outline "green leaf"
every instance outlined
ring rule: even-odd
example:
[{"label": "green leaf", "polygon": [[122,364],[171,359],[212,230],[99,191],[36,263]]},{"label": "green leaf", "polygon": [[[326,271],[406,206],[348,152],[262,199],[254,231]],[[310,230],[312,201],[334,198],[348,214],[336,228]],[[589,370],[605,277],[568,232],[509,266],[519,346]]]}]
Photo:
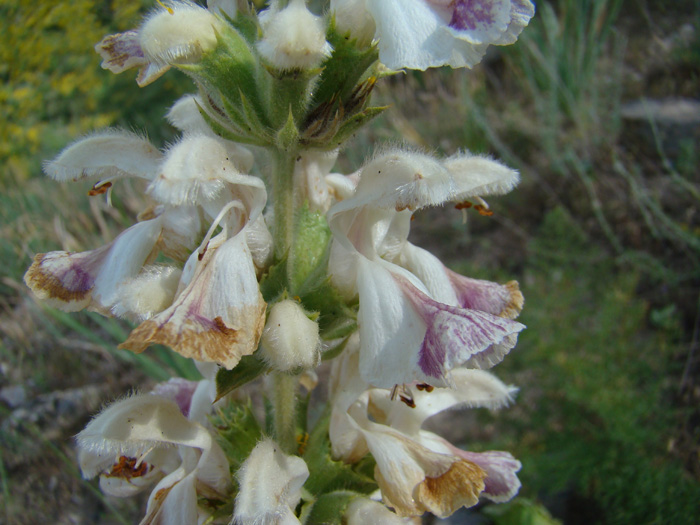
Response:
[{"label": "green leaf", "polygon": [[214,436],[226,455],[232,472],[235,472],[250,454],[253,449],[263,436],[262,430],[253,412],[250,400],[246,405],[231,403],[224,407],[217,410],[216,414],[210,419],[216,431]]},{"label": "green leaf", "polygon": [[239,363],[231,370],[220,368],[217,373],[216,378],[217,400],[243,385],[257,378],[258,376],[267,371],[267,365],[262,361],[253,355],[242,357]]},{"label": "green leaf", "polygon": [[341,525],[344,523],[343,517],[349,504],[355,499],[359,497],[365,497],[365,495],[356,492],[348,491],[336,491],[324,494],[317,499],[306,516],[302,523],[308,524]]},{"label": "green leaf", "polygon": [[[304,486],[310,493],[320,497],[324,494],[336,491],[352,491],[362,494],[369,494],[375,491],[378,487],[373,477],[366,475],[366,463],[362,471],[340,461],[334,461],[331,457],[328,433],[330,418],[330,410],[318,422],[310,434],[303,457],[310,471],[310,475]],[[322,522],[308,522],[312,523],[324,523]]]}]

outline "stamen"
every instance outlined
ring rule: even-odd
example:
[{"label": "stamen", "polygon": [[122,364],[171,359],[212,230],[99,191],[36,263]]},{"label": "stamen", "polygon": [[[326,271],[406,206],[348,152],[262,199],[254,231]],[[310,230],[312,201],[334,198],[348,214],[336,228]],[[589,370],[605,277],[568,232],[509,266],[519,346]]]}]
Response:
[{"label": "stamen", "polygon": [[494,212],[487,207],[482,206],[481,204],[478,204],[474,206],[475,210],[477,210],[480,215],[485,216],[492,216]]},{"label": "stamen", "polygon": [[108,180],[104,181],[101,181],[95,184],[88,192],[88,196],[92,196],[101,195],[107,192],[112,186],[112,182]]},{"label": "stamen", "polygon": [[429,393],[433,391],[434,387],[433,386],[426,383],[421,383],[416,385],[416,388],[420,391],[425,391]]},{"label": "stamen", "polygon": [[412,398],[405,395],[400,395],[400,400],[409,407],[411,408],[415,408],[416,406],[415,402]]},{"label": "stamen", "polygon": [[[390,396],[390,400],[393,401],[396,399],[399,388],[399,385],[397,384],[392,388]],[[404,386],[400,387],[403,388],[403,387]]]}]

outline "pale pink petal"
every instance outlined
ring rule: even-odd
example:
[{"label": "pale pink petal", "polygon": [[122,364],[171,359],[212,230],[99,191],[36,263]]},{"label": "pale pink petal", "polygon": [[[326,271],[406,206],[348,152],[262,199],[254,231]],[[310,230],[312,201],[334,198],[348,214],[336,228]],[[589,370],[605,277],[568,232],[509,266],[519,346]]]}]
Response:
[{"label": "pale pink petal", "polygon": [[466,451],[454,448],[454,453],[460,457],[478,465],[486,472],[485,484],[485,488],[481,495],[497,503],[508,501],[516,495],[521,487],[521,483],[516,474],[521,468],[521,463],[517,460],[508,452],[496,451],[490,451],[478,453]]},{"label": "pale pink petal", "polygon": [[[479,367],[496,364],[515,344],[512,337],[526,327],[522,324],[476,310],[454,307],[437,302],[421,291],[403,277],[394,274],[406,297],[428,328],[419,351],[418,365],[425,376],[440,380],[451,369],[460,365]],[[488,352],[488,357],[479,357],[484,351]]]},{"label": "pale pink petal", "polygon": [[185,417],[189,417],[190,407],[194,393],[199,383],[196,381],[191,381],[177,377],[156,385],[151,392],[152,395],[157,395],[169,399],[177,404],[181,412]]},{"label": "pale pink petal", "polygon": [[108,314],[111,307],[118,299],[118,285],[125,280],[137,275],[152,252],[160,231],[160,219],[138,223],[121,233],[112,243],[94,250],[78,253],[72,253],[60,251],[36,255],[33,263],[24,276],[25,282],[37,297],[55,307],[68,311],[77,311],[87,307]]},{"label": "pale pink petal", "polygon": [[448,27],[457,38],[465,40],[473,44],[487,44],[496,42],[507,29],[510,23],[510,0],[456,0],[450,3],[450,18]]},{"label": "pale pink petal", "polygon": [[[242,356],[251,354],[256,350],[264,324],[266,304],[261,296],[251,255],[242,234],[225,241],[225,235],[221,234],[210,241],[202,260],[197,263],[191,280],[175,301],[171,307],[143,323],[133,330],[128,339],[120,346],[140,353],[151,344],[165,344],[182,355],[202,361],[216,362],[230,369],[236,365]],[[187,273],[187,265],[182,277]]]},{"label": "pale pink petal", "polygon": [[103,60],[100,67],[108,69],[114,73],[120,73],[128,69],[142,66],[147,62],[145,58],[139,42],[139,33],[135,30],[130,30],[125,32],[107,36],[95,46],[95,50],[99,53]]},{"label": "pale pink petal", "polygon": [[478,466],[467,460],[462,460],[456,456],[436,453],[426,448],[404,435],[386,426],[372,423],[367,420],[362,424],[368,447],[377,463],[375,470],[375,479],[379,485],[385,502],[394,509],[399,516],[422,515],[426,510],[440,517],[446,517],[463,506],[474,506],[478,501],[478,497],[484,487],[485,472]]},{"label": "pale pink petal", "polygon": [[504,285],[488,281],[469,278],[458,274],[448,269],[444,269],[457,295],[459,307],[478,310],[510,319],[516,318],[522,309],[524,301],[522,294],[516,281],[510,281]]}]

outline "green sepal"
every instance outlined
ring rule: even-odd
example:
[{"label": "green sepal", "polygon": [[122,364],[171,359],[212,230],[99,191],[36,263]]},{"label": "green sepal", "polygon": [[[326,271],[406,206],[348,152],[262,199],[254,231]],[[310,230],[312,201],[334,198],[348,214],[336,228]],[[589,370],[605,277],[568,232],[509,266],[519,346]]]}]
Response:
[{"label": "green sepal", "polygon": [[226,96],[223,94],[219,94],[222,107],[219,111],[214,111],[216,114],[223,110],[230,122],[229,126],[235,129],[237,134],[244,138],[238,142],[264,146],[269,146],[272,141],[270,130],[264,123],[259,120],[257,113],[243,93],[240,91],[235,95]]},{"label": "green sepal", "polygon": [[311,94],[316,84],[316,80],[323,70],[319,68],[304,70],[281,71],[269,66],[264,67],[270,76],[270,89],[268,93],[270,110],[274,127],[278,127],[283,124],[290,110],[297,124],[303,119],[311,99]]},{"label": "green sepal", "polygon": [[206,122],[214,132],[222,138],[236,142],[245,144],[263,146],[267,144],[266,142],[248,135],[242,130],[235,132],[228,128],[211,117],[204,109],[200,107],[200,113]]},{"label": "green sepal", "polygon": [[383,113],[389,106],[381,106],[377,107],[370,107],[366,108],[360,112],[353,115],[344,121],[337,132],[328,145],[329,149],[334,149],[341,146],[344,142],[351,138],[358,130]]},{"label": "green sepal", "polygon": [[205,53],[191,74],[203,82],[207,90],[216,93],[220,93],[235,105],[239,97],[240,92],[244,93],[255,109],[258,119],[265,124],[267,120],[259,94],[266,91],[266,76],[261,73],[258,57],[245,38],[229,25],[226,25],[223,30],[217,33],[217,45],[212,51]]},{"label": "green sepal", "polygon": [[359,48],[354,40],[350,39],[348,35],[342,34],[336,29],[334,17],[329,24],[326,37],[328,42],[333,46],[332,55],[321,65],[324,69],[319,82],[314,91],[313,106],[319,105],[333,98],[337,93],[341,102],[345,104],[359,82],[367,76],[368,70],[378,59],[378,50],[376,46],[370,46],[364,50]]},{"label": "green sepal", "polygon": [[241,358],[238,364],[231,370],[227,370],[223,368],[219,369],[216,376],[216,383],[217,395],[216,400],[220,399],[231,392],[256,378],[267,371],[268,367],[264,362],[253,355],[249,355]]},{"label": "green sepal", "polygon": [[378,487],[373,477],[366,474],[367,462],[360,462],[363,468],[357,468],[339,461],[334,461],[331,457],[331,447],[328,434],[330,419],[330,410],[328,410],[317,423],[310,433],[303,457],[309,469],[310,475],[303,487],[319,498],[324,494],[336,491],[352,491],[362,494],[372,494]]},{"label": "green sepal", "polygon": [[290,294],[301,297],[317,287],[326,278],[330,245],[332,235],[324,215],[310,210],[306,202],[296,213],[294,229],[294,243],[287,263],[289,287]]},{"label": "green sepal", "polygon": [[226,19],[238,32],[242,36],[247,40],[249,44],[254,45],[258,38],[260,31],[260,27],[257,16],[253,10],[246,12],[239,8],[236,13],[236,17],[232,19],[226,15],[223,15]]},{"label": "green sepal", "polygon": [[263,433],[258,421],[253,413],[250,401],[246,404],[231,403],[217,410],[211,421],[216,431],[214,434],[217,442],[225,453],[229,463],[231,471],[235,472],[248,457],[255,446],[263,438]]},{"label": "green sepal", "polygon": [[275,138],[275,144],[279,150],[288,152],[295,148],[299,140],[299,131],[296,125],[294,115],[291,106],[290,106],[288,111],[286,123],[277,131]]},{"label": "green sepal", "polygon": [[317,499],[310,505],[305,508],[300,519],[301,523],[308,524],[341,525],[345,523],[344,516],[350,503],[355,499],[366,496],[357,492],[347,491],[336,491],[324,494]]}]

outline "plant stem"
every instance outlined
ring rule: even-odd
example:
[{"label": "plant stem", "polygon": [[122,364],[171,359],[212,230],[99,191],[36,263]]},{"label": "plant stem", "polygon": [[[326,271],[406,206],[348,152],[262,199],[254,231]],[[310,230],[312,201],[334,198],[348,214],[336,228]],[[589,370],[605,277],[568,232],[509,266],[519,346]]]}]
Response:
[{"label": "plant stem", "polygon": [[[272,151],[273,159],[272,192],[271,198],[274,204],[274,222],[273,231],[275,250],[275,259],[279,261],[289,254],[293,248],[294,234],[294,168],[298,154],[296,150],[288,150],[276,149]],[[273,372],[273,389],[272,398],[274,410],[274,420],[275,438],[282,449],[289,454],[295,454],[297,449],[296,438],[296,397],[297,377],[280,372]]]},{"label": "plant stem", "polygon": [[295,454],[297,450],[296,435],[296,388],[298,380],[296,376],[278,372],[274,372],[273,377],[274,387],[273,394],[275,437],[277,442],[284,451],[289,454]]},{"label": "plant stem", "polygon": [[295,160],[297,152],[274,150],[273,155],[274,159],[272,187],[273,192],[272,199],[274,203],[274,223],[275,259],[280,260],[287,254],[292,245],[293,237],[294,207],[294,196],[293,179]]}]

